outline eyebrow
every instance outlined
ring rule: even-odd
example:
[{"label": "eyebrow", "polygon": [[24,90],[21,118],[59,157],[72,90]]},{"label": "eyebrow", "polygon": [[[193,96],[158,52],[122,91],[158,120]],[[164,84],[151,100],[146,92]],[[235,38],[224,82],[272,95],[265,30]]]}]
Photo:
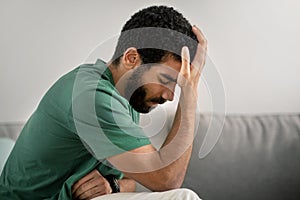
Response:
[{"label": "eyebrow", "polygon": [[159,74],[168,80],[172,82],[178,83],[177,82],[177,78],[174,79],[174,78],[167,74],[161,73]]}]

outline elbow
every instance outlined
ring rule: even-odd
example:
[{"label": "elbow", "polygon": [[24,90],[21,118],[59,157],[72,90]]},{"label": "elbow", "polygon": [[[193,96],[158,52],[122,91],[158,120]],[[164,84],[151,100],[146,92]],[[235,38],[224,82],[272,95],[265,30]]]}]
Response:
[{"label": "elbow", "polygon": [[180,188],[181,186],[181,184],[175,183],[162,183],[158,188],[157,186],[151,190],[154,192],[162,192],[171,190]]},{"label": "elbow", "polygon": [[169,190],[176,189],[180,188],[182,185],[183,180],[180,179],[173,175],[174,176],[170,175],[172,176],[168,178],[164,185],[165,186],[165,190]]},{"label": "elbow", "polygon": [[184,180],[176,177],[177,176],[171,175],[163,175],[159,184],[156,184],[156,187],[152,189],[152,191],[159,192],[171,190],[181,188],[183,181]]},{"label": "elbow", "polygon": [[176,189],[181,188],[181,185],[183,185],[177,182],[174,183],[169,183],[165,185],[164,191],[166,191]]}]

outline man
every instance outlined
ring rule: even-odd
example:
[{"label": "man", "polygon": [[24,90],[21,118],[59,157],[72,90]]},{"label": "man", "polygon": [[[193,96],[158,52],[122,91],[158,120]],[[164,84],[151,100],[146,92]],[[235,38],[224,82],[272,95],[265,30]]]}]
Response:
[{"label": "man", "polygon": [[[200,75],[205,62],[207,42],[198,27],[193,26],[179,13],[172,8],[161,6],[154,6],[142,10],[133,15],[123,28],[115,52],[111,61],[107,63],[99,60],[94,64],[85,64],[73,70],[59,79],[48,91],[24,127],[7,161],[0,179],[0,193],[1,199],[90,199],[95,198],[102,199],[200,199],[194,192],[184,189],[179,189],[184,179],[191,153],[195,122],[195,112],[197,104],[197,87]],[[181,90],[178,107],[171,130],[161,148],[157,150],[152,146],[148,138],[144,136],[142,129],[138,126],[139,116],[138,112],[145,113],[149,112],[159,104],[173,100],[176,83],[180,86]],[[135,180],[156,193],[127,193],[135,191]]]}]

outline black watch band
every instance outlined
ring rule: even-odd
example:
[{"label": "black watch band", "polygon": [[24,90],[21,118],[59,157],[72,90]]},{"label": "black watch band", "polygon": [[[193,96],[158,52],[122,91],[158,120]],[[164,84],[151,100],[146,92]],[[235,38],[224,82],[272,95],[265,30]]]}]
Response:
[{"label": "black watch band", "polygon": [[111,187],[112,191],[112,193],[116,193],[120,192],[120,187],[117,179],[112,175],[109,175],[105,176],[105,178],[109,183]]}]

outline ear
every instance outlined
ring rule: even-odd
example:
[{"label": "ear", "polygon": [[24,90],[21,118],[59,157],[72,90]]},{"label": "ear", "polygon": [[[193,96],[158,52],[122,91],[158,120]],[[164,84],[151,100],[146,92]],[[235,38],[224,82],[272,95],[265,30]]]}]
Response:
[{"label": "ear", "polygon": [[140,57],[136,48],[132,47],[131,47],[127,49],[124,53],[122,57],[122,62],[125,68],[128,69],[132,69],[136,67],[137,66],[141,65],[142,62],[141,61]]}]

